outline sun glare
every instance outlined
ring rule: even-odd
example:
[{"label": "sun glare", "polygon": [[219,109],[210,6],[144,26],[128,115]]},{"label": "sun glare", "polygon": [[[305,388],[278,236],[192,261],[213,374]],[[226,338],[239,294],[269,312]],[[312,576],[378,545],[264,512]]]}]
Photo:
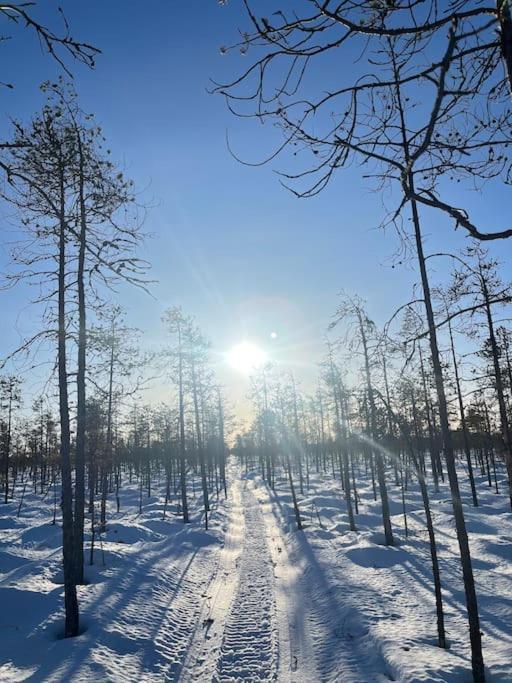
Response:
[{"label": "sun glare", "polygon": [[233,347],[227,354],[227,362],[232,368],[244,374],[248,374],[264,365],[267,359],[267,354],[259,347],[249,342],[243,342]]}]

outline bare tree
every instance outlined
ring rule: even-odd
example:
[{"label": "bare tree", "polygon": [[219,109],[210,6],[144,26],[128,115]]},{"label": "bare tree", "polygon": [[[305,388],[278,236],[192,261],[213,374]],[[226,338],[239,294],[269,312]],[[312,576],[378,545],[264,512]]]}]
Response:
[{"label": "bare tree", "polygon": [[[328,13],[329,2],[321,4],[312,1],[317,13],[287,20],[283,12],[277,14],[279,26],[273,28],[268,21],[259,21],[246,3],[253,29],[239,44],[246,50],[256,45],[264,54],[231,83],[217,88],[234,107],[248,105],[259,119],[274,118],[283,129],[284,141],[277,152],[290,145],[297,145],[314,155],[316,161],[303,171],[283,174],[287,183],[306,182],[305,189],[292,189],[298,197],[308,197],[317,194],[332,180],[338,169],[354,161],[361,162],[379,182],[379,189],[395,183],[401,191],[399,204],[385,221],[393,223],[405,239],[409,238],[402,225],[402,212],[408,208],[412,224],[412,237],[420,273],[447,471],[449,478],[463,573],[471,641],[473,678],[477,681],[485,681],[477,601],[469,545],[457,476],[446,394],[429,278],[426,264],[419,206],[425,205],[446,212],[475,237],[493,239],[507,236],[508,232],[481,233],[463,214],[438,198],[440,180],[447,174],[466,174],[473,178],[489,179],[506,173],[506,160],[494,158],[494,146],[508,143],[508,131],[503,137],[500,123],[509,120],[509,94],[503,103],[503,84],[493,60],[501,59],[500,43],[493,35],[492,46],[482,47],[481,41],[493,28],[498,16],[494,10],[494,24],[485,15],[481,26],[468,25],[466,20],[481,16],[478,6],[470,16],[464,13],[451,16],[447,39],[431,42],[441,45],[442,54],[423,68],[417,62],[431,36],[411,27],[394,32],[386,24],[389,13],[383,5],[372,3],[356,3],[355,10],[365,11],[359,23],[364,29],[359,33],[341,17],[342,12]],[[379,39],[370,53],[380,68],[378,77],[361,73],[356,80],[333,88],[325,94],[298,95],[307,69],[316,62],[313,58],[343,45],[354,33],[374,36]],[[472,104],[480,96],[485,97],[487,114],[474,123],[474,129],[468,130]],[[270,68],[280,61],[288,65],[277,85]],[[491,59],[479,70],[479,53]],[[499,102],[494,108],[492,95],[499,92]],[[468,161],[458,161],[466,154],[472,158]],[[372,414],[371,391],[368,396]],[[331,116],[324,115],[328,106]]]},{"label": "bare tree", "polygon": [[[9,181],[2,196],[16,209],[28,234],[27,241],[14,251],[14,259],[19,269],[10,277],[13,282],[25,278],[38,285],[42,293],[38,301],[47,307],[47,319],[52,323],[56,316],[61,430],[61,459],[63,478],[63,524],[65,580],[70,601],[66,614],[66,635],[76,635],[78,631],[78,609],[71,585],[83,579],[84,469],[86,408],[85,385],[86,357],[86,308],[101,300],[100,289],[110,288],[120,280],[145,286],[146,264],[133,254],[142,239],[137,219],[117,221],[117,210],[131,203],[131,185],[102,151],[101,130],[80,112],[73,92],[69,93],[64,84],[47,84],[48,102],[28,126],[18,122],[14,124],[13,144],[8,151]],[[76,318],[75,300],[78,308],[77,421],[75,508],[73,513],[73,492],[71,478],[71,455],[68,345]],[[56,331],[51,328],[36,334],[33,340],[45,336],[54,337]],[[86,277],[89,286],[90,302],[86,304]]]},{"label": "bare tree", "polygon": [[364,365],[363,373],[368,407],[370,434],[371,441],[370,445],[371,457],[376,461],[377,476],[382,507],[382,514],[385,540],[387,545],[394,545],[390,515],[384,463],[381,451],[376,445],[377,439],[376,407],[374,393],[374,387],[372,379],[369,340],[370,335],[375,337],[375,325],[368,317],[360,300],[356,298],[352,299],[345,297],[340,304],[337,311],[335,321],[331,327],[343,322],[349,326],[349,331],[346,341],[354,351],[361,351]]}]

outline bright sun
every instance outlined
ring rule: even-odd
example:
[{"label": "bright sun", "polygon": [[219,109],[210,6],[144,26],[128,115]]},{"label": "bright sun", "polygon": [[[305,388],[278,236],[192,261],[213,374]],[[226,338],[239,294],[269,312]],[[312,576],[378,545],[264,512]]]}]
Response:
[{"label": "bright sun", "polygon": [[249,342],[242,342],[233,347],[227,354],[227,362],[232,368],[244,374],[248,374],[264,365],[267,359],[267,354],[259,347]]}]

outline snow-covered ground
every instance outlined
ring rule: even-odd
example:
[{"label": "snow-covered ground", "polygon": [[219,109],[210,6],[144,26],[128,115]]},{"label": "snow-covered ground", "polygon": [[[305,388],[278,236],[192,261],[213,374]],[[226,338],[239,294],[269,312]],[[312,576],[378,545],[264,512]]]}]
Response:
[{"label": "snow-covered ground", "polygon": [[[184,527],[175,514],[175,505],[163,520],[163,487],[154,489],[160,494],[143,500],[143,512],[139,516],[137,485],[123,487],[120,514],[111,509],[109,529],[102,546],[96,549],[95,564],[86,571],[88,584],[79,588],[84,631],[77,639],[61,639],[62,607],[60,528],[52,525],[52,500],[27,491],[19,519],[16,515],[19,499],[0,508],[0,681],[22,681],[284,681],[298,683],[412,681],[471,681],[465,609],[449,495],[445,486],[432,500],[440,556],[449,650],[436,648],[435,611],[424,516],[416,486],[406,494],[410,537],[405,536],[398,489],[390,486],[396,547],[381,546],[380,506],[373,502],[370,488],[362,490],[357,532],[349,532],[338,480],[312,473],[309,492],[299,497],[306,530],[297,533],[285,478],[279,480],[273,493],[255,472],[242,476],[234,465],[230,469],[228,500],[213,498],[209,532],[203,531],[199,495],[192,501],[193,521]],[[512,517],[504,494],[496,495],[479,479],[480,508],[465,506],[478,589],[485,657],[489,681],[512,681]]]},{"label": "snow-covered ground", "polygon": [[[382,543],[380,504],[374,503],[369,487],[360,491],[363,503],[356,518],[358,532],[349,532],[340,486],[321,476],[315,476],[308,495],[302,497],[301,512],[308,522],[304,534],[294,531],[294,517],[284,479],[277,488],[277,495],[271,494],[256,480],[270,535],[270,546],[278,549],[273,554],[279,579],[283,620],[290,626],[290,637],[282,656],[286,663],[281,680],[304,681],[347,681],[360,683],[378,681],[471,681],[468,634],[462,581],[449,494],[446,487],[431,497],[440,561],[449,649],[441,650],[436,645],[435,604],[425,518],[416,486],[406,496],[409,535],[406,539],[399,490],[390,485],[396,547],[386,548]],[[496,495],[479,479],[480,508],[465,506],[479,600],[484,653],[489,681],[512,682],[512,519],[506,495]],[[291,676],[286,676],[284,670],[292,670]]]}]

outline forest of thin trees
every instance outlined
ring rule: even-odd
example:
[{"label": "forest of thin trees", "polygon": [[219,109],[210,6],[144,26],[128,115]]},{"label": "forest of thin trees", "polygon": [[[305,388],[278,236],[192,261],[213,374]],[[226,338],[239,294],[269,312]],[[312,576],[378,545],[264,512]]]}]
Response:
[{"label": "forest of thin trees", "polygon": [[[221,50],[224,54],[238,50],[250,60],[233,80],[215,85],[214,91],[224,96],[233,115],[273,122],[282,132],[282,139],[265,161],[272,161],[292,150],[300,169],[281,172],[282,181],[299,199],[318,195],[339,177],[344,168],[360,164],[362,178],[391,199],[391,206],[385,206],[382,227],[394,226],[405,249],[416,259],[421,289],[419,316],[428,345],[436,400],[429,416],[433,463],[437,423],[445,465],[438,463],[438,476],[443,466],[450,486],[466,598],[474,681],[485,680],[476,589],[456,465],[456,443],[450,418],[447,373],[440,344],[440,327],[444,319],[451,321],[452,313],[436,315],[433,286],[424,241],[425,227],[434,224],[440,229],[462,229],[478,242],[506,239],[512,235],[510,227],[479,225],[469,212],[452,202],[454,183],[484,192],[489,186],[504,189],[510,182],[511,163],[508,154],[511,130],[512,18],[509,0],[498,0],[487,7],[478,2],[338,2],[307,0],[295,11],[282,5],[268,18],[246,1],[249,29],[240,32],[240,41]],[[501,282],[487,283],[494,268],[478,255],[475,263],[462,260],[462,284],[472,282],[466,294],[479,299],[470,302],[469,311],[485,310],[490,356],[504,460],[510,486],[512,468],[507,405],[492,310],[493,297]],[[370,437],[376,434],[377,399],[373,391],[367,333],[359,305],[341,308],[342,317],[355,317],[364,358],[367,421]],[[386,543],[393,542],[381,453],[374,453],[374,467],[381,499]],[[458,369],[455,375],[468,472],[472,470],[465,410]],[[335,79],[328,79],[333,63],[351,63],[351,69],[334,69]],[[438,606],[439,641],[444,641],[440,607]],[[355,64],[354,55],[364,55]]]},{"label": "forest of thin trees", "polygon": [[[253,376],[251,396],[256,417],[249,431],[238,435],[233,450],[246,472],[257,468],[272,490],[277,476],[284,477],[288,483],[298,530],[310,510],[300,510],[300,498],[310,491],[310,477],[320,472],[341,482],[349,530],[357,531],[361,489],[371,484],[374,500],[380,502],[382,517],[382,543],[393,546],[396,542],[390,514],[389,497],[401,501],[402,517],[398,530],[399,538],[408,537],[408,511],[405,494],[412,487],[421,491],[432,564],[432,589],[436,601],[437,641],[440,648],[448,645],[443,607],[442,584],[430,498],[438,494],[445,481],[451,490],[453,505],[458,507],[464,532],[464,506],[479,506],[479,494],[487,487],[511,506],[511,454],[507,434],[512,413],[512,378],[510,360],[511,331],[503,322],[510,301],[509,288],[498,280],[495,264],[478,251],[469,255],[477,267],[464,260],[464,268],[473,268],[479,279],[477,290],[460,293],[460,272],[454,271],[452,284],[446,291],[436,290],[433,294],[434,311],[439,319],[440,351],[453,456],[451,480],[443,438],[433,366],[428,351],[418,302],[400,310],[400,325],[392,336],[391,325],[380,331],[367,314],[363,300],[344,296],[332,322],[324,359],[319,368],[317,389],[312,393],[299,391],[294,376],[269,365]],[[460,557],[462,568],[471,561],[469,547]],[[344,333],[337,337],[334,330],[344,322]],[[478,619],[476,597],[474,618]]]},{"label": "forest of thin trees", "polygon": [[[38,293],[32,304],[40,316],[40,329],[4,358],[3,367],[20,359],[55,359],[42,395],[24,397],[24,377],[5,372],[0,378],[2,497],[5,504],[16,498],[19,517],[27,488],[53,500],[53,524],[61,519],[65,610],[64,636],[76,636],[81,632],[77,586],[84,583],[84,564],[94,562],[95,547],[107,529],[107,500],[113,498],[119,513],[121,484],[136,478],[140,489],[140,511],[155,478],[166,483],[165,517],[179,491],[179,504],[173,512],[189,522],[188,495],[189,479],[198,476],[204,498],[204,526],[208,529],[209,495],[226,494],[226,469],[225,406],[222,391],[213,373],[208,343],[193,320],[176,307],[167,311],[162,322],[169,342],[151,357],[141,347],[139,331],[127,326],[123,310],[116,302],[119,286],[149,289],[148,265],[138,254],[145,237],[143,230],[144,208],[138,202],[133,183],[114,162],[102,129],[91,114],[83,112],[70,77],[69,57],[92,67],[99,49],[71,38],[66,21],[61,35],[35,21],[28,5],[0,5],[1,16],[34,32],[65,73],[57,80],[40,86],[46,103],[27,120],[13,120],[10,137],[1,143],[2,197],[11,221],[20,226],[21,237],[10,246],[11,267],[3,274],[6,292],[20,284],[29,285]],[[150,361],[168,384],[168,400],[159,405],[147,405],[140,399]]]},{"label": "forest of thin trees", "polygon": [[[15,502],[20,516],[27,490],[52,501],[52,524],[61,523],[66,638],[81,633],[77,586],[84,584],[84,565],[93,564],[114,510],[120,512],[122,487],[137,483],[140,513],[155,484],[165,486],[164,517],[172,515],[189,524],[191,487],[200,491],[200,523],[208,530],[212,501],[229,495],[227,462],[235,462],[242,473],[257,472],[272,491],[279,476],[289,489],[297,533],[308,523],[302,504],[314,473],[340,481],[348,531],[358,532],[362,488],[369,485],[381,512],[382,544],[392,547],[409,534],[406,492],[415,486],[421,493],[431,567],[437,646],[446,648],[450,637],[431,500],[443,484],[449,488],[463,580],[474,682],[485,681],[478,597],[465,517],[467,506],[478,508],[482,491],[489,489],[512,505],[512,286],[492,252],[495,242],[512,237],[512,228],[483,221],[458,204],[475,187],[483,204],[508,191],[511,180],[512,22],[510,2],[402,2],[305,0],[295,12],[279,1],[270,17],[259,16],[255,3],[244,2],[247,24],[234,45],[221,48],[227,59],[236,54],[238,76],[214,86],[235,116],[272,122],[283,136],[265,161],[276,163],[284,157],[281,182],[301,200],[318,195],[342,178],[345,168],[360,169],[361,180],[383,196],[382,227],[393,227],[401,258],[414,266],[418,281],[409,301],[398,301],[387,322],[379,327],[367,312],[372,307],[355,294],[343,293],[327,327],[315,387],[301,388],[301,378],[269,362],[251,376],[252,423],[235,431],[208,340],[193,318],[176,305],[165,312],[160,325],[166,344],[149,352],[140,331],[130,326],[118,301],[120,291],[153,289],[150,265],[141,255],[151,219],[94,116],[84,111],[70,76],[76,62],[92,68],[99,49],[72,38],[66,23],[62,35],[36,22],[25,4],[0,5],[0,16],[34,34],[61,68],[62,77],[42,84],[42,109],[9,123],[10,135],[0,142],[1,199],[10,219],[21,229],[3,279],[5,301],[17,286],[31,286],[39,330],[3,358],[0,380],[0,477],[2,502]],[[429,253],[425,245],[425,232],[455,230],[463,232],[467,245],[458,252]],[[50,367],[43,391],[35,395],[23,374],[11,370],[19,358],[41,359]],[[144,400],[144,391],[155,375],[166,382],[167,394],[159,404]],[[332,59],[365,55],[352,70],[333,70]],[[401,501],[401,524],[392,523],[390,500]],[[315,74],[328,74],[315,89]],[[350,229],[345,215],[338,230]],[[447,274],[441,282],[434,264]]]}]

